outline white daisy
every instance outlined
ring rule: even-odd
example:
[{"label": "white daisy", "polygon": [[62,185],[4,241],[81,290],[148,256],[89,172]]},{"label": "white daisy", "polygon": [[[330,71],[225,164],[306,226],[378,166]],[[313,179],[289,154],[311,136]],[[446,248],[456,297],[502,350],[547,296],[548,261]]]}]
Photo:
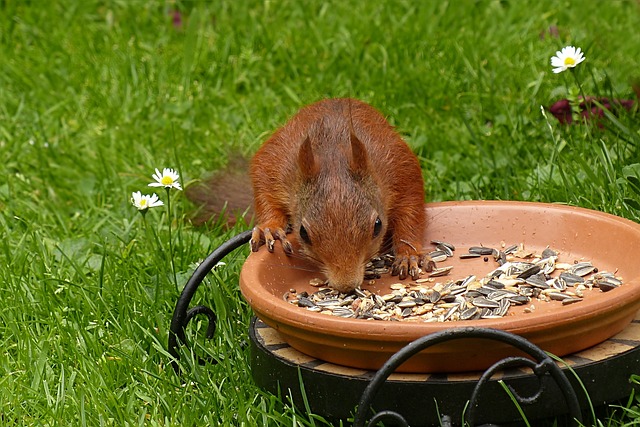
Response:
[{"label": "white daisy", "polygon": [[565,46],[561,51],[557,51],[555,56],[551,57],[551,63],[552,67],[556,67],[553,70],[554,73],[559,73],[574,67],[580,63],[585,60],[585,58],[580,47],[576,48],[573,46]]},{"label": "white daisy", "polygon": [[149,184],[149,186],[153,187],[157,187],[174,188],[178,190],[183,190],[178,182],[179,176],[173,169],[167,168],[163,169],[162,174],[156,167],[155,172],[152,177],[157,181]]},{"label": "white daisy", "polygon": [[140,211],[144,211],[149,208],[163,206],[164,204],[155,193],[152,195],[142,195],[140,191],[132,193],[131,203]]}]

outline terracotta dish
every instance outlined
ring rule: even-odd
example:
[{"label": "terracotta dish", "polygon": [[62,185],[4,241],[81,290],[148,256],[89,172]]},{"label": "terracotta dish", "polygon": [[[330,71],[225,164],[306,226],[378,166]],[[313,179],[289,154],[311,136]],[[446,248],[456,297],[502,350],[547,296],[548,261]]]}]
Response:
[{"label": "terracotta dish", "polygon": [[[601,212],[561,205],[521,202],[467,201],[426,204],[428,227],[424,246],[430,248],[431,239],[446,241],[456,246],[455,256],[438,266],[453,265],[449,278],[458,279],[473,274],[480,277],[498,267],[491,256],[487,263],[480,259],[459,259],[458,255],[465,252],[468,247],[482,245],[490,247],[523,243],[526,248],[540,252],[548,246],[560,252],[561,262],[590,261],[602,271],[616,272],[624,281],[624,285],[605,293],[596,289],[585,294],[584,301],[564,306],[558,302],[535,302],[535,310],[529,314],[523,311],[526,306],[514,306],[505,318],[472,320],[438,323],[348,319],[312,312],[285,302],[282,296],[291,289],[312,293],[318,290],[309,284],[310,279],[322,277],[315,267],[300,257],[288,257],[280,250],[270,253],[264,248],[248,257],[240,276],[241,291],[259,318],[278,331],[291,346],[308,355],[337,364],[371,370],[380,368],[391,355],[410,342],[425,335],[451,328],[468,327],[496,328],[520,335],[547,351],[559,356],[567,355],[595,345],[618,333],[628,325],[640,307],[640,224]],[[504,357],[514,355],[513,347],[483,340],[463,339],[435,345],[416,355],[400,367],[401,372],[453,372],[483,370]],[[390,293],[389,285],[398,282],[398,278],[386,275],[373,285],[363,287],[377,293]]]}]

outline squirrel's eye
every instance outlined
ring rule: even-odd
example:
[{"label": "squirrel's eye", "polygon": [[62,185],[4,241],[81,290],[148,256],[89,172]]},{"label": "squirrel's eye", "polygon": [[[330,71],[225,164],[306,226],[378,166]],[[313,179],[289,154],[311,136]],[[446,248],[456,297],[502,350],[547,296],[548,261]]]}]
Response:
[{"label": "squirrel's eye", "polygon": [[305,227],[302,225],[301,225],[299,230],[301,239],[306,243],[306,244],[311,245],[311,241],[307,231]]},{"label": "squirrel's eye", "polygon": [[373,236],[374,238],[378,236],[380,233],[382,229],[382,222],[379,217],[377,217],[374,224]]}]

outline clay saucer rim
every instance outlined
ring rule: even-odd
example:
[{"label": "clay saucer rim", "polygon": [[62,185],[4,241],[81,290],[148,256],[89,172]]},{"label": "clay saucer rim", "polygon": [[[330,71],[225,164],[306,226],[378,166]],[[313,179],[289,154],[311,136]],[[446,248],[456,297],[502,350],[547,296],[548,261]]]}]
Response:
[{"label": "clay saucer rim", "polygon": [[[369,341],[398,342],[410,341],[425,335],[453,328],[478,327],[499,329],[518,334],[534,335],[549,330],[581,324],[586,321],[604,316],[623,317],[632,306],[640,307],[640,285],[638,276],[625,281],[625,284],[612,293],[605,293],[594,295],[580,303],[564,306],[561,311],[549,313],[531,313],[525,316],[494,319],[483,319],[444,323],[373,321],[333,317],[300,309],[268,291],[264,286],[248,285],[257,283],[257,270],[249,268],[263,259],[274,255],[262,250],[250,255],[240,275],[241,291],[258,316],[269,325],[278,329],[282,328],[291,334],[315,334],[320,342],[323,336],[333,341],[343,339],[350,341],[355,337]],[[531,202],[473,201],[462,202],[441,202],[426,204],[427,211],[446,208],[456,209],[474,207],[479,208],[532,210],[547,209],[568,212],[625,228],[627,232],[640,241],[640,225],[626,219],[602,212],[567,205]],[[620,298],[612,298],[608,295],[615,295]]]}]

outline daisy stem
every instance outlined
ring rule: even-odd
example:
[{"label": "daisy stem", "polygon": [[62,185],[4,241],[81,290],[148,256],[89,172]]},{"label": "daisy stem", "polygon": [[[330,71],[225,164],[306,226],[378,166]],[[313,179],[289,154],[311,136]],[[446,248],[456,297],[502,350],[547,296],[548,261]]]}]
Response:
[{"label": "daisy stem", "polygon": [[176,292],[178,292],[178,287],[176,271],[175,267],[175,263],[173,255],[173,248],[171,228],[172,228],[172,220],[170,200],[170,192],[171,188],[167,187],[166,189],[167,195],[167,201],[168,223],[168,230],[169,236],[168,235],[169,243],[169,256],[171,264],[174,284],[175,286]]},{"label": "daisy stem", "polygon": [[587,102],[586,97],[583,91],[582,86],[578,78],[574,69],[572,67],[571,72],[571,73],[578,87],[579,92],[582,98],[582,101],[586,103]]},{"label": "daisy stem", "polygon": [[547,124],[554,147],[550,157],[549,164],[549,179],[551,182],[553,175],[556,157],[558,152],[558,142],[556,138],[554,133],[553,128],[549,120],[545,111],[544,107],[541,106],[541,111],[544,118]]},{"label": "daisy stem", "polygon": [[[149,209],[147,209],[140,211],[144,225],[145,233],[148,242],[150,240],[149,237],[151,235],[157,246],[161,253],[162,251],[162,246],[157,234],[153,228],[149,227],[148,223],[146,219],[146,215]],[[159,299],[160,286],[159,275],[157,275],[155,281],[155,286],[154,303],[157,303]]]}]

